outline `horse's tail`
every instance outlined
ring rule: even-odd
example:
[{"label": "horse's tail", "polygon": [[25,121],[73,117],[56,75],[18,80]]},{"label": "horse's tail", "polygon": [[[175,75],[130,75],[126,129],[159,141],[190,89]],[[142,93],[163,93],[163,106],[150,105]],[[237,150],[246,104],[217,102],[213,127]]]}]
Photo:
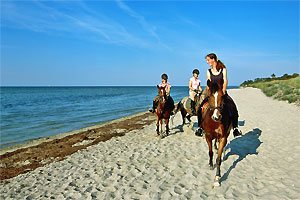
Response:
[{"label": "horse's tail", "polygon": [[177,113],[181,108],[183,105],[181,101],[180,101],[175,105],[174,114],[171,118],[171,121],[173,125],[173,122],[174,118]]}]

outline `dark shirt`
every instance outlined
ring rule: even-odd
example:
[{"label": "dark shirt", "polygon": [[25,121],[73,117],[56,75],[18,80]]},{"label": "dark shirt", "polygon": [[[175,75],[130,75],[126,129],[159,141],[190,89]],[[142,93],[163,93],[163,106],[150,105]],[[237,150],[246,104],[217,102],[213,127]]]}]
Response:
[{"label": "dark shirt", "polygon": [[214,75],[211,70],[212,69],[209,69],[210,77],[212,83],[216,83],[220,85],[221,86],[223,86],[224,81],[223,78],[223,69],[221,69],[218,75]]}]

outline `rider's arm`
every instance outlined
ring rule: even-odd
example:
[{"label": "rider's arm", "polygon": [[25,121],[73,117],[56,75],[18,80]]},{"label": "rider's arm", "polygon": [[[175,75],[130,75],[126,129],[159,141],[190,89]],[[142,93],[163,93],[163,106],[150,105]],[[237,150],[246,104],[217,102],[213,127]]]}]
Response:
[{"label": "rider's arm", "polygon": [[211,80],[209,70],[207,70],[207,75],[206,73],[207,80]]},{"label": "rider's arm", "polygon": [[228,85],[227,72],[226,68],[223,68],[223,79],[224,83],[223,84],[223,93],[227,92],[226,91],[227,85]]},{"label": "rider's arm", "polygon": [[170,91],[171,85],[169,84],[167,84],[166,89],[166,93],[169,97],[170,95]]},{"label": "rider's arm", "polygon": [[192,90],[193,90],[192,83],[191,79],[190,81],[189,79],[189,89]]}]

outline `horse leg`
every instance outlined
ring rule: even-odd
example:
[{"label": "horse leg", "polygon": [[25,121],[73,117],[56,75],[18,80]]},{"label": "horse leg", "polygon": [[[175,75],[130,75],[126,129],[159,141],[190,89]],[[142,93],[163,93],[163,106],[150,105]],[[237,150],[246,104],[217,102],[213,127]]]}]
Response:
[{"label": "horse leg", "polygon": [[186,115],[188,116],[185,118],[187,118],[190,123],[191,121],[191,116],[190,115]]},{"label": "horse leg", "polygon": [[218,150],[217,145],[217,139],[215,139],[214,146],[215,150]]},{"label": "horse leg", "polygon": [[156,127],[157,125],[156,131],[158,135],[160,135],[159,130],[159,118],[157,118],[157,120]]},{"label": "horse leg", "polygon": [[169,119],[167,118],[165,119],[166,129],[166,134],[168,137],[169,133]]},{"label": "horse leg", "polygon": [[160,120],[160,131],[163,135],[163,130],[162,125],[163,127],[163,122],[161,118]]},{"label": "horse leg", "polygon": [[223,150],[227,143],[227,138],[221,138],[219,141],[218,155],[217,156],[216,163],[217,167],[215,179],[214,184],[214,186],[220,186],[220,181],[221,175],[220,168],[222,160],[221,159],[222,154]]},{"label": "horse leg", "polygon": [[209,148],[209,162],[210,170],[213,170],[213,158],[212,143],[212,139],[207,137],[205,137]]},{"label": "horse leg", "polygon": [[184,126],[185,122],[186,113],[182,108],[181,111],[182,120],[183,120],[182,126]]}]

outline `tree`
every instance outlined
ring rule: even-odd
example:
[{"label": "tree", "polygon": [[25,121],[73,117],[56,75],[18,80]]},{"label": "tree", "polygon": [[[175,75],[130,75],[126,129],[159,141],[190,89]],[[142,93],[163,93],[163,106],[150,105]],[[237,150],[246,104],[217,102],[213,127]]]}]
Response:
[{"label": "tree", "polygon": [[276,74],[275,76],[274,72],[271,76],[271,78],[276,78]]}]

